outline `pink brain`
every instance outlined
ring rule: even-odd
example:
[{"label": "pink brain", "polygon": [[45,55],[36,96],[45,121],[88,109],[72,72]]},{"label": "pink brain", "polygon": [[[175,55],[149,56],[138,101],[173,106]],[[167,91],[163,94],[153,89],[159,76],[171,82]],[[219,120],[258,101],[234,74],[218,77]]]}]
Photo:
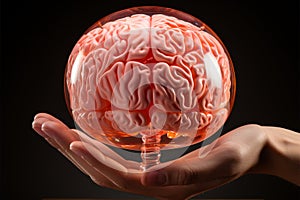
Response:
[{"label": "pink brain", "polygon": [[230,63],[222,46],[215,37],[197,26],[170,16],[159,14],[150,16],[142,14],[136,14],[131,16],[112,21],[91,30],[81,37],[75,46],[69,58],[66,74],[66,81],[69,94],[70,107],[75,121],[84,131],[104,141],[111,137],[134,136],[150,127],[155,130],[169,131],[169,133],[176,133],[174,137],[195,133],[193,137],[203,138],[213,133],[222,126],[228,115],[231,83],[230,78]]}]

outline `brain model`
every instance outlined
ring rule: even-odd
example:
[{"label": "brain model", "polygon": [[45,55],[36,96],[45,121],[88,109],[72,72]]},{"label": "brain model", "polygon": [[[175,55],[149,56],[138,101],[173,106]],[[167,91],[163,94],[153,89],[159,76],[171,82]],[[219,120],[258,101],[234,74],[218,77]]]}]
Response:
[{"label": "brain model", "polygon": [[155,135],[160,137],[159,143],[160,147],[171,148],[184,146],[202,141],[220,129],[225,122],[229,114],[232,102],[233,72],[230,59],[224,47],[214,33],[206,30],[206,26],[192,23],[170,15],[158,13],[149,14],[135,13],[105,22],[99,21],[82,36],[76,44],[69,58],[65,75],[67,100],[75,122],[85,133],[102,142],[127,149],[139,150],[143,142],[142,136],[148,136]]}]

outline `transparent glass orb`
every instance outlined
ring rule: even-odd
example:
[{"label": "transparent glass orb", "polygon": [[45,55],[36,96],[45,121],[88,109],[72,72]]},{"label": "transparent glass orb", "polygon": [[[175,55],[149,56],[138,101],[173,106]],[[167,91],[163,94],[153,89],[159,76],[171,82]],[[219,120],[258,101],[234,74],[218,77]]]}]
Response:
[{"label": "transparent glass orb", "polygon": [[65,72],[65,91],[67,104],[74,120],[81,130],[93,138],[103,143],[126,149],[153,152],[163,149],[170,149],[188,146],[202,141],[211,136],[223,126],[232,108],[235,95],[235,78],[233,65],[228,52],[219,38],[208,26],[198,19],[186,13],[173,9],[161,7],[145,6],[147,7],[135,7],[113,13],[101,19],[91,26],[87,30],[77,42],[70,55]]}]

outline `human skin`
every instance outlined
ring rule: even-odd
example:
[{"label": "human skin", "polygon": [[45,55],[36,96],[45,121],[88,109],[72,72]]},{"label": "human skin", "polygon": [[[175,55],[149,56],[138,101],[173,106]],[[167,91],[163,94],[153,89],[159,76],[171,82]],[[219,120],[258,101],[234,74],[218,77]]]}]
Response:
[{"label": "human skin", "polygon": [[[177,200],[188,199],[203,192],[220,186],[230,182],[246,174],[253,173],[257,173],[274,175],[300,186],[300,156],[299,152],[300,142],[300,134],[290,130],[278,127],[262,126],[251,124],[242,126],[225,134],[209,145],[185,155],[171,163],[155,171],[144,173],[133,173],[126,170],[132,167],[138,165],[138,163],[125,160],[108,148],[103,145],[102,146],[88,138],[82,139],[84,134],[68,127],[62,122],[56,118],[46,113],[40,113],[35,116],[32,126],[34,130],[49,142],[49,144],[58,150],[84,173],[90,177],[97,185],[125,192],[134,193],[154,197],[158,199],[172,199]],[[205,156],[199,156],[199,151],[205,151],[207,148],[208,152]]]}]

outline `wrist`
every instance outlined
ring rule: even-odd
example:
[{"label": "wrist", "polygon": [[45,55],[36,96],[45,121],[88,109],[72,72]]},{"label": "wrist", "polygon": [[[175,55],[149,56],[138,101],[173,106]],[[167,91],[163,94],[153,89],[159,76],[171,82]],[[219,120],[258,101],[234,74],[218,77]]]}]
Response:
[{"label": "wrist", "polygon": [[251,171],[253,172],[260,173],[268,174],[280,177],[295,184],[300,185],[300,155],[299,151],[300,147],[300,134],[286,129],[275,127],[270,127],[266,126],[262,128],[267,137],[267,140],[265,145],[261,152],[260,156],[259,161],[254,167]]}]

